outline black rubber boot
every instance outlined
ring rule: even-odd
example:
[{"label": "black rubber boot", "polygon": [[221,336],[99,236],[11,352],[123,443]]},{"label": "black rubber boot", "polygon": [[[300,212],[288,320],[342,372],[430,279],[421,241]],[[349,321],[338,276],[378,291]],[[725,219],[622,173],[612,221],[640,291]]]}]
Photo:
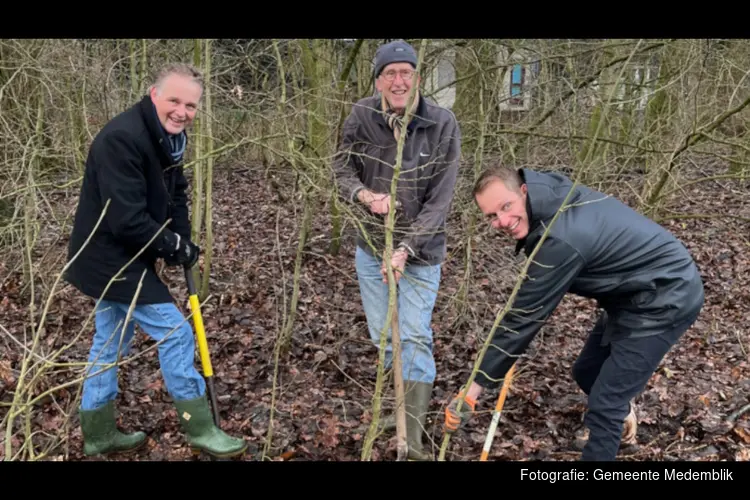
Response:
[{"label": "black rubber boot", "polygon": [[88,456],[130,452],[136,450],[144,445],[147,437],[144,432],[123,433],[118,429],[116,424],[114,402],[110,401],[102,407],[92,410],[79,410],[80,423],[84,442],[83,453]]}]

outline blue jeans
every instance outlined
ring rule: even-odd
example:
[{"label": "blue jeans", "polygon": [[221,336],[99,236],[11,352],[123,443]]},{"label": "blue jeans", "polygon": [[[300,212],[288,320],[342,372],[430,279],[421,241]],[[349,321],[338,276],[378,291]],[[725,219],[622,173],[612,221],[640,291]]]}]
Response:
[{"label": "blue jeans", "polygon": [[117,366],[109,367],[103,365],[116,363],[127,355],[133,341],[135,322],[145,333],[158,342],[158,352],[161,370],[168,391],[174,400],[192,399],[203,395],[205,391],[205,381],[195,367],[195,343],[191,326],[189,322],[173,303],[139,305],[134,307],[129,324],[123,330],[123,326],[130,304],[102,300],[95,314],[96,331],[88,359],[87,376],[84,382],[81,407],[84,411],[98,408],[117,397],[118,388],[117,379]]},{"label": "blue jeans", "polygon": [[[436,369],[432,351],[433,345],[431,321],[441,274],[441,265],[428,266],[422,265],[407,265],[404,273],[398,281],[398,298],[399,330],[401,342],[403,379],[407,381],[433,383],[436,375]],[[387,317],[389,292],[388,284],[384,283],[381,273],[381,259],[374,258],[361,248],[357,247],[355,261],[361,296],[371,339],[375,346],[379,347],[381,334]],[[389,325],[384,368],[389,369],[392,363],[391,330]]]}]

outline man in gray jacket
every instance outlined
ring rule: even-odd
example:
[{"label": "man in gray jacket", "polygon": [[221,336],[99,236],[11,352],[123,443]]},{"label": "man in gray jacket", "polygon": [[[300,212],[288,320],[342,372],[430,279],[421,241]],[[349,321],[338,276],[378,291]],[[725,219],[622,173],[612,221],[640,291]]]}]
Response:
[{"label": "man in gray jacket", "polygon": [[[704,301],[704,291],[699,271],[684,245],[664,228],[611,197],[578,184],[535,256],[512,307],[498,327],[471,386],[454,398],[445,411],[445,431],[454,432],[475,409],[477,398],[484,389],[495,387],[526,349],[567,292],[595,299],[602,311],[572,369],[575,381],[588,396],[588,410],[584,420],[589,436],[582,453],[582,460],[614,461],[621,442],[633,442],[637,424],[632,401],[644,388],[666,354],[698,317]],[[476,183],[474,193],[477,204],[495,228],[517,240],[516,250],[531,254],[573,186],[569,178],[559,174],[496,167],[485,172]],[[462,396],[464,401],[459,412],[455,407]]]},{"label": "man in gray jacket", "polygon": [[[355,262],[362,300],[372,342],[378,347],[387,316],[389,292],[384,261],[384,222],[393,202],[399,207],[394,235],[395,248],[391,262],[398,288],[398,309],[406,405],[409,460],[428,460],[422,444],[422,432],[436,374],[432,350],[431,319],[441,275],[441,266],[446,254],[445,225],[452,199],[460,159],[461,143],[460,129],[454,114],[419,95],[417,87],[410,121],[405,127],[402,122],[412,85],[417,59],[414,48],[400,40],[380,46],[375,57],[375,85],[380,95],[358,100],[344,124],[341,147],[333,165],[341,196],[361,213],[361,230],[357,239]],[[391,182],[396,162],[398,138],[406,132],[396,200],[390,198]],[[396,427],[393,415],[384,419],[383,428],[390,431]],[[386,369],[392,365],[390,341],[386,351]]]}]

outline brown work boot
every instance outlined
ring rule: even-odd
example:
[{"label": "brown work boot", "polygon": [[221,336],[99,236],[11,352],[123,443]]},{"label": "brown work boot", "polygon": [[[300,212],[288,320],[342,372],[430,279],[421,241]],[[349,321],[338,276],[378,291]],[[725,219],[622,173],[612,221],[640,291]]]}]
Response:
[{"label": "brown work boot", "polygon": [[[621,445],[633,445],[637,444],[636,434],[638,425],[634,402],[630,401],[630,411],[624,421],[623,430],[621,440]],[[575,433],[574,447],[579,450],[582,450],[589,438],[589,429],[585,427]]]},{"label": "brown work boot", "polygon": [[637,421],[637,417],[635,411],[635,406],[631,400],[630,405],[630,411],[624,420],[624,424],[622,436],[621,443],[625,445],[633,445],[637,443],[636,437],[638,425]]},{"label": "brown work boot", "polygon": [[579,450],[577,451],[582,451],[586,444],[588,440],[589,436],[589,429],[585,427],[575,433],[574,443],[573,445],[574,449]]}]

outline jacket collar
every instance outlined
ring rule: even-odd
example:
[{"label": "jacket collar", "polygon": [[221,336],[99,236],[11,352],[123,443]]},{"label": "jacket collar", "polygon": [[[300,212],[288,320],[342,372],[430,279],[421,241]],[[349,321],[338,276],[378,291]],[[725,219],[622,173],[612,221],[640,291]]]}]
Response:
[{"label": "jacket collar", "polygon": [[[432,114],[432,106],[420,92],[418,105],[407,128],[410,134],[416,129],[429,127],[437,124],[437,117]],[[375,109],[371,111],[376,114],[375,121],[381,126],[385,128],[390,128],[386,122],[382,114],[382,107],[380,97],[378,97],[375,105]]]},{"label": "jacket collar", "polygon": [[523,249],[526,244],[528,237],[532,232],[539,224],[539,220],[534,218],[534,213],[531,201],[531,196],[527,193],[526,203],[526,207],[527,215],[529,222],[529,229],[526,237],[520,240],[518,240],[515,249],[515,254],[517,255]]},{"label": "jacket collar", "polygon": [[[177,164],[172,157],[172,149],[169,135],[158,120],[158,116],[154,105],[148,93],[142,98],[138,104],[138,108],[147,129],[152,142],[164,166],[169,167]],[[184,146],[187,147],[187,135],[183,131],[184,142]]]},{"label": "jacket collar", "polygon": [[[527,244],[527,240],[531,236],[533,241],[537,241],[537,232],[545,227],[544,223],[551,220],[559,209],[573,184],[569,178],[559,173],[548,173],[522,168],[518,170],[527,188],[527,198],[526,205],[529,222],[529,231],[527,237],[517,242],[516,249],[516,254]],[[569,203],[574,201],[576,197],[569,199]]]}]

